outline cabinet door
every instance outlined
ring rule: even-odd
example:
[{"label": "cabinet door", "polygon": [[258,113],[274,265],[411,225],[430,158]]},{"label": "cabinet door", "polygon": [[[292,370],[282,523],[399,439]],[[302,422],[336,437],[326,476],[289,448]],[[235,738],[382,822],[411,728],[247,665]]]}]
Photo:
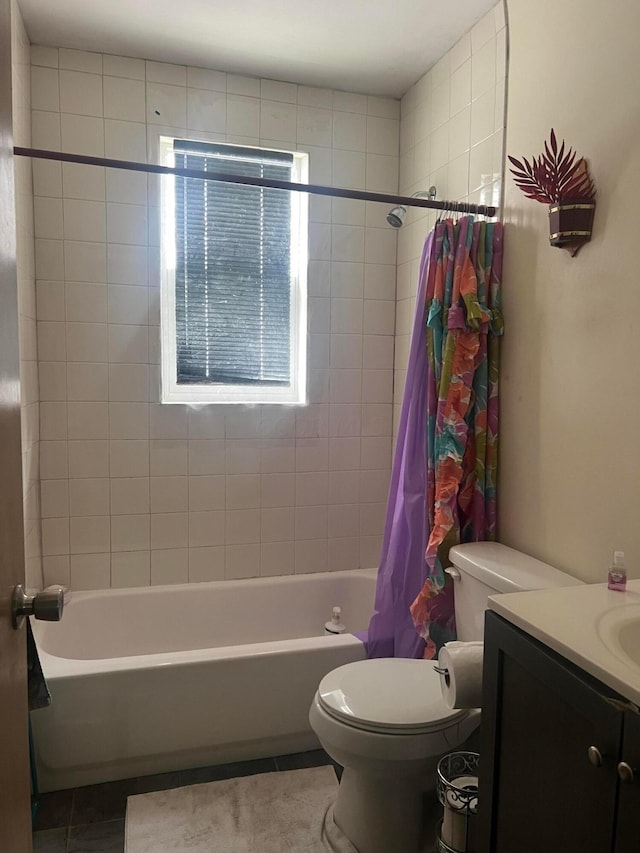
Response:
[{"label": "cabinet door", "polygon": [[615,853],[636,853],[640,847],[640,716],[629,711],[625,716],[623,742],[620,759],[632,768],[633,777],[631,781],[627,774],[623,773],[619,789],[619,804]]},{"label": "cabinet door", "polygon": [[[609,853],[613,845],[617,781],[617,765],[623,714],[570,664],[493,613],[486,614],[480,792],[480,853],[541,853],[546,850],[567,853]],[[599,767],[589,761],[589,747],[595,747],[603,759]]]}]

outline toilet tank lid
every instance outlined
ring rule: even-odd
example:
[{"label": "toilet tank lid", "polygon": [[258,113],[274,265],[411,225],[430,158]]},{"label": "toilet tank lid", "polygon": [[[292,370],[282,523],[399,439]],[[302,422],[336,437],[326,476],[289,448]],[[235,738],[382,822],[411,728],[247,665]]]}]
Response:
[{"label": "toilet tank lid", "polygon": [[515,592],[556,587],[565,587],[583,584],[580,580],[528,555],[496,542],[477,542],[455,546],[450,549],[449,558],[455,567],[480,581],[497,593]]}]

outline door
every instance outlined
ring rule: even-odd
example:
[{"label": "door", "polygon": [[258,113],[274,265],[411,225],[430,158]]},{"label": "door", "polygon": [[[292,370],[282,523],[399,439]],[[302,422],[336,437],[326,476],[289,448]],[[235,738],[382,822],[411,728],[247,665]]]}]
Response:
[{"label": "door", "polygon": [[483,706],[480,785],[482,853],[538,853],[557,850],[566,853],[604,853],[612,848],[616,810],[618,753],[624,716],[593,681],[570,664],[493,613],[488,613],[485,625],[485,661],[483,677]]},{"label": "door", "polygon": [[24,582],[24,554],[21,459],[19,359],[14,186],[14,172],[12,147],[11,51],[11,0],[0,0],[0,624],[0,850],[15,853],[31,852],[29,767],[28,752],[25,629],[13,630],[10,609],[14,585]]},{"label": "door", "polygon": [[625,714],[623,742],[620,758],[627,766],[622,768],[619,764],[620,779],[618,816],[615,853],[631,853],[638,850],[640,835],[640,715],[630,711]]}]

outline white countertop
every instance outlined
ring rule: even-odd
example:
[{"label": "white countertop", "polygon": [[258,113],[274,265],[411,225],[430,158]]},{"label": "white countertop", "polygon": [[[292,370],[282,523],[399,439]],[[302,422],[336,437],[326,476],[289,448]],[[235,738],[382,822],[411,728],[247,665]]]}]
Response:
[{"label": "white countertop", "polygon": [[[489,608],[569,660],[634,703],[640,706],[640,665],[629,656],[618,640],[618,628],[640,622],[640,580],[628,581],[626,592],[608,590],[606,583],[496,595],[489,598]],[[640,663],[640,646],[636,652]]]}]

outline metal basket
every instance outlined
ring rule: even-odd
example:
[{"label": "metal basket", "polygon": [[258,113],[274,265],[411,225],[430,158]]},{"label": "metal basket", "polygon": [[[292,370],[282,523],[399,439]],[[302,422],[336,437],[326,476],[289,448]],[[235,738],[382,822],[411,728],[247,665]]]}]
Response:
[{"label": "metal basket", "polygon": [[437,765],[437,791],[438,799],[445,809],[443,819],[439,825],[436,846],[437,853],[473,853],[473,840],[474,818],[478,810],[478,796],[477,781],[479,765],[479,754],[472,752],[456,752],[444,756]]}]

